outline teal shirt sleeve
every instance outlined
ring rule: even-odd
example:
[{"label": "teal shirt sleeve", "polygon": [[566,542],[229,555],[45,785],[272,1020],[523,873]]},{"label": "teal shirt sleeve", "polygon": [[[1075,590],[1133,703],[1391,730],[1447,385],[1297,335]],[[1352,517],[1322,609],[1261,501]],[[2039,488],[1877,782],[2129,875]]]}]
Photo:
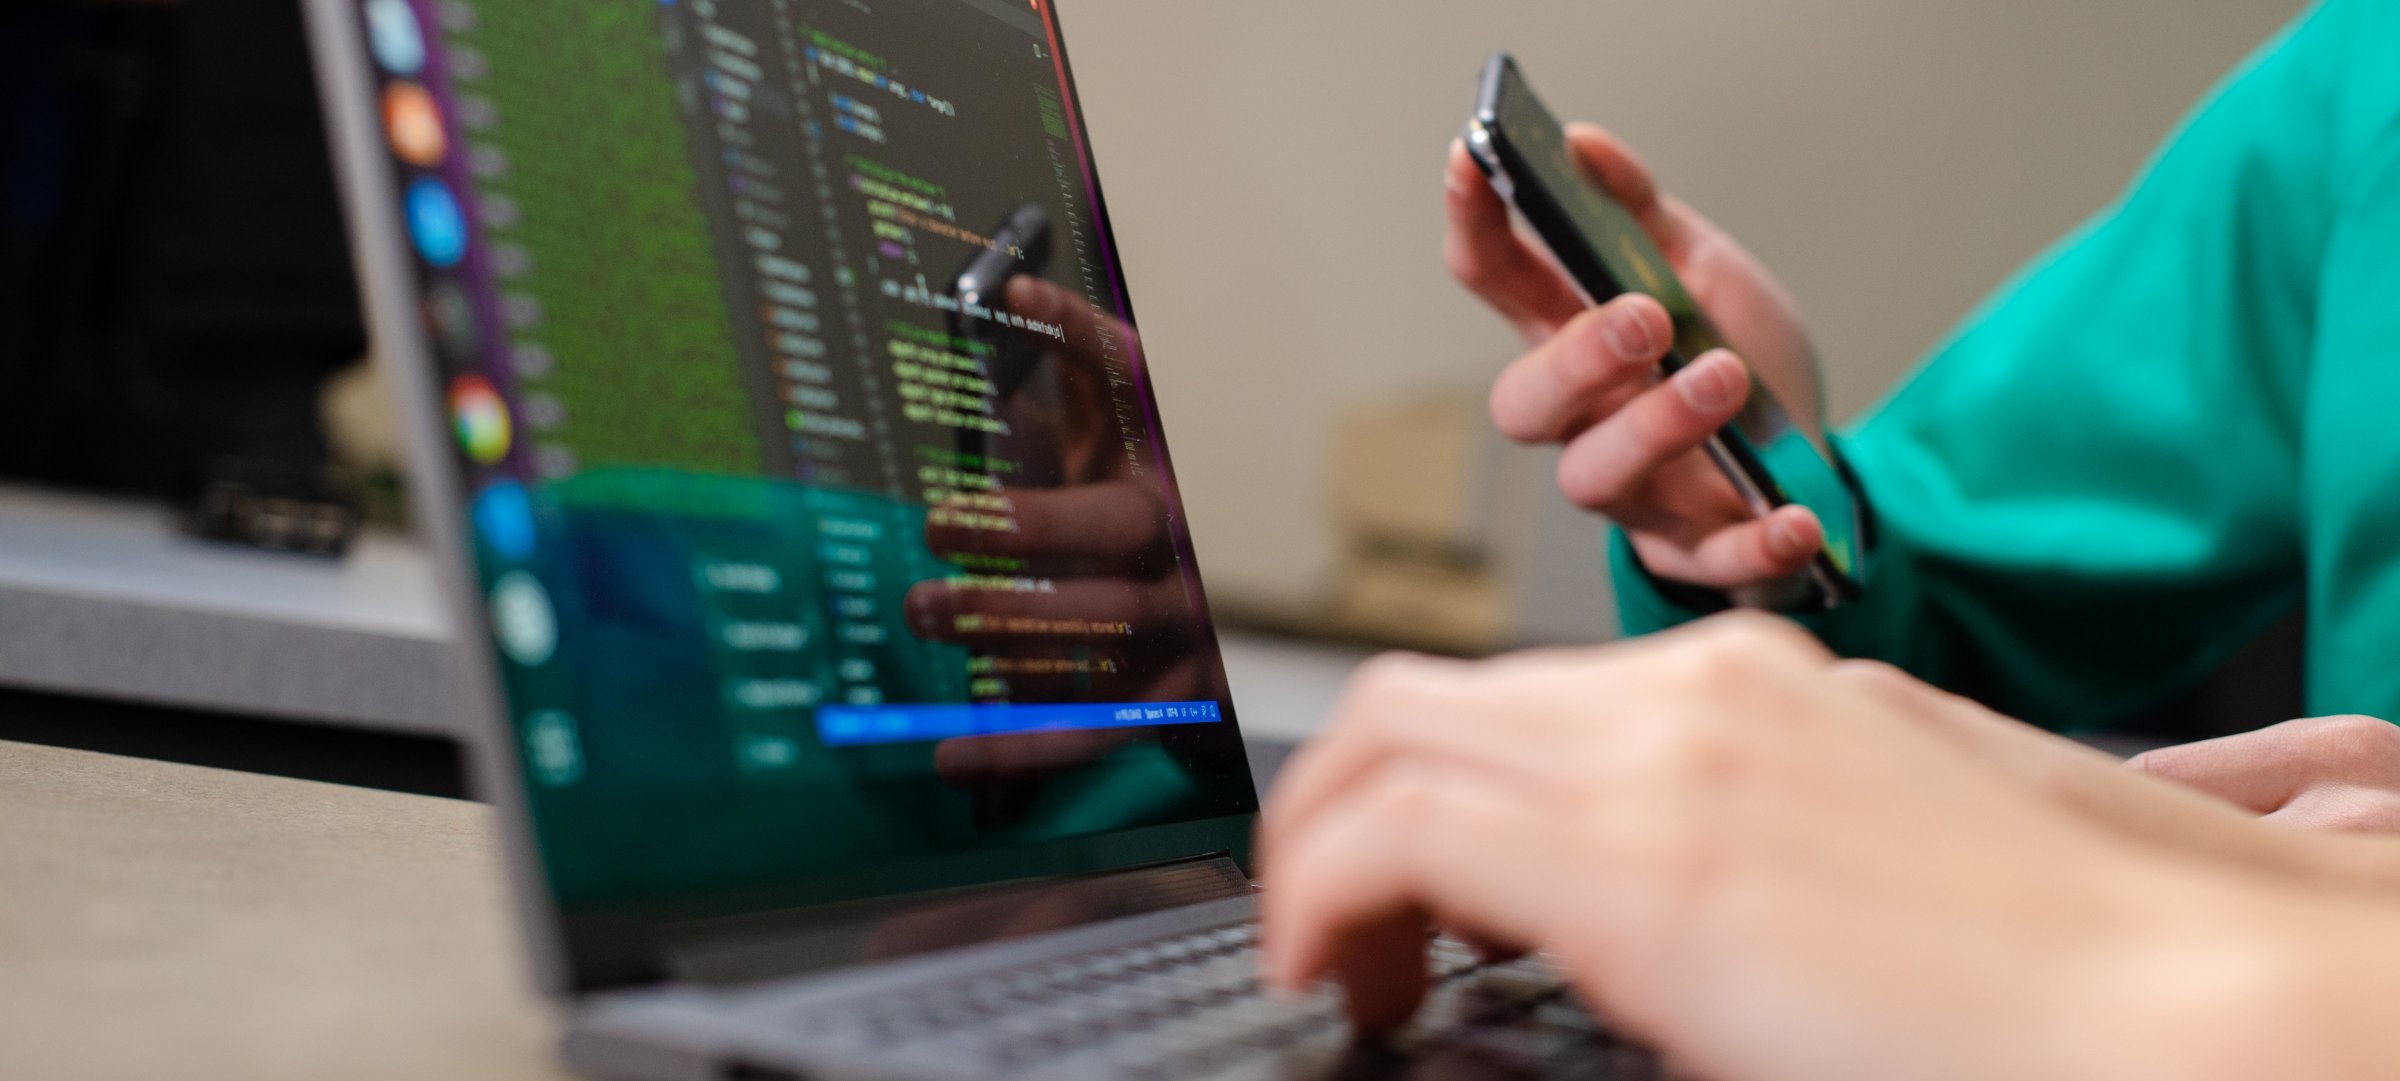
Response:
[{"label": "teal shirt sleeve", "polygon": [[[2346,187],[2344,174],[2387,133],[2355,105],[2354,81],[2400,54],[2387,2],[2330,0],[2300,18],[2232,74],[2184,125],[2125,196],[2006,287],[1894,395],[1839,441],[1878,518],[1863,602],[1805,620],[1839,653],[1882,659],[2038,724],[2074,729],[2118,719],[2187,686],[2300,601],[2303,584],[2299,426],[2317,313],[2318,274]],[[1620,536],[1611,545],[1622,620],[1630,634],[1662,629],[1703,613],[1670,599],[1641,569]]]}]

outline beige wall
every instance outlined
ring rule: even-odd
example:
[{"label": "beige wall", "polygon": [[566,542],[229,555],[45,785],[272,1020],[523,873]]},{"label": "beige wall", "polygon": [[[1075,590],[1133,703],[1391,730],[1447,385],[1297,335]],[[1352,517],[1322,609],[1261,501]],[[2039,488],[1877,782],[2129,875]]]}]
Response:
[{"label": "beige wall", "polygon": [[1489,50],[1514,49],[1560,113],[1602,121],[1635,141],[1672,188],[1745,239],[1800,296],[1831,369],[1837,413],[1847,417],[1873,400],[2012,268],[2113,196],[2190,102],[2298,7],[2297,0],[1520,0],[1461,4],[1422,0],[1070,0],[1064,14],[1204,563],[1218,594],[1291,599],[1318,583],[1331,549],[1319,498],[1330,419],[1348,404],[1402,390],[1482,384],[1513,351],[1511,340],[1440,273],[1440,161],[1470,104],[1473,75]]}]

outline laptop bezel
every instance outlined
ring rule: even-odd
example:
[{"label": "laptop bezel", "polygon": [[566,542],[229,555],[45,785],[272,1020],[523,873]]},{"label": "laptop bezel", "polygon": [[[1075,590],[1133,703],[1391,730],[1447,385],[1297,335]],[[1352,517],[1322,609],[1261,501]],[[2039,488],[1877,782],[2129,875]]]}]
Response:
[{"label": "laptop bezel", "polygon": [[505,712],[505,696],[494,656],[476,634],[485,617],[475,589],[459,478],[444,438],[441,406],[431,373],[436,368],[431,345],[417,309],[417,288],[395,179],[386,156],[376,108],[374,70],[358,25],[357,0],[302,0],[303,12],[350,239],[373,364],[399,414],[409,507],[420,542],[426,545],[456,638],[448,652],[461,743],[474,793],[495,808],[506,874],[537,982],[546,992],[566,993],[574,984],[561,909],[551,899],[529,809],[529,800]]}]

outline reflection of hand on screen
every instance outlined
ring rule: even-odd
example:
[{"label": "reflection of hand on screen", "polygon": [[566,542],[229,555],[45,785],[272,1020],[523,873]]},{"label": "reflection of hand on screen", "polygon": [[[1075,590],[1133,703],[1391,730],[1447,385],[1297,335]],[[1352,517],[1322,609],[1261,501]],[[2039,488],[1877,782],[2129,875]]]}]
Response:
[{"label": "reflection of hand on screen", "polygon": [[[1200,621],[1175,557],[1165,496],[1126,449],[1115,396],[1131,386],[1129,360],[1138,346],[1132,330],[1056,284],[1021,276],[1008,287],[1009,312],[1062,331],[1063,341],[1045,338],[1050,379],[1034,380],[1001,406],[1014,434],[995,445],[994,454],[1020,467],[1016,477],[1051,481],[1045,486],[999,472],[1009,528],[929,518],[926,545],[939,557],[986,570],[920,583],[908,595],[907,613],[912,629],[924,639],[962,644],[974,652],[977,677],[1005,687],[1006,699],[1020,703],[1185,701],[1215,699],[1215,666],[1202,663]],[[1040,732],[950,740],[936,752],[944,777],[960,781],[1036,773],[1104,756],[1142,734],[1136,730]]]}]

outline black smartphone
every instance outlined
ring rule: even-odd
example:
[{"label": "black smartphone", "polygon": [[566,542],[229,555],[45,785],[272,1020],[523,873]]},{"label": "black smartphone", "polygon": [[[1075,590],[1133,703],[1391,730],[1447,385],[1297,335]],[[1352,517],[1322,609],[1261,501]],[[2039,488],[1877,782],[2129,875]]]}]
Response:
[{"label": "black smartphone", "polygon": [[[1469,151],[1490,181],[1595,306],[1630,290],[1657,298],[1673,317],[1677,338],[1661,365],[1665,376],[1726,343],[1630,211],[1586,177],[1572,156],[1563,127],[1532,90],[1511,56],[1501,53],[1486,66],[1476,111],[1465,136]],[[1832,462],[1830,452],[1793,420],[1757,379],[1745,409],[1707,444],[1706,451],[1758,515],[1795,502],[1813,509],[1823,525],[1826,540],[1803,579],[1740,600],[1782,608],[1833,608],[1856,598],[1863,590],[1861,551],[1863,523],[1855,491]]]}]

